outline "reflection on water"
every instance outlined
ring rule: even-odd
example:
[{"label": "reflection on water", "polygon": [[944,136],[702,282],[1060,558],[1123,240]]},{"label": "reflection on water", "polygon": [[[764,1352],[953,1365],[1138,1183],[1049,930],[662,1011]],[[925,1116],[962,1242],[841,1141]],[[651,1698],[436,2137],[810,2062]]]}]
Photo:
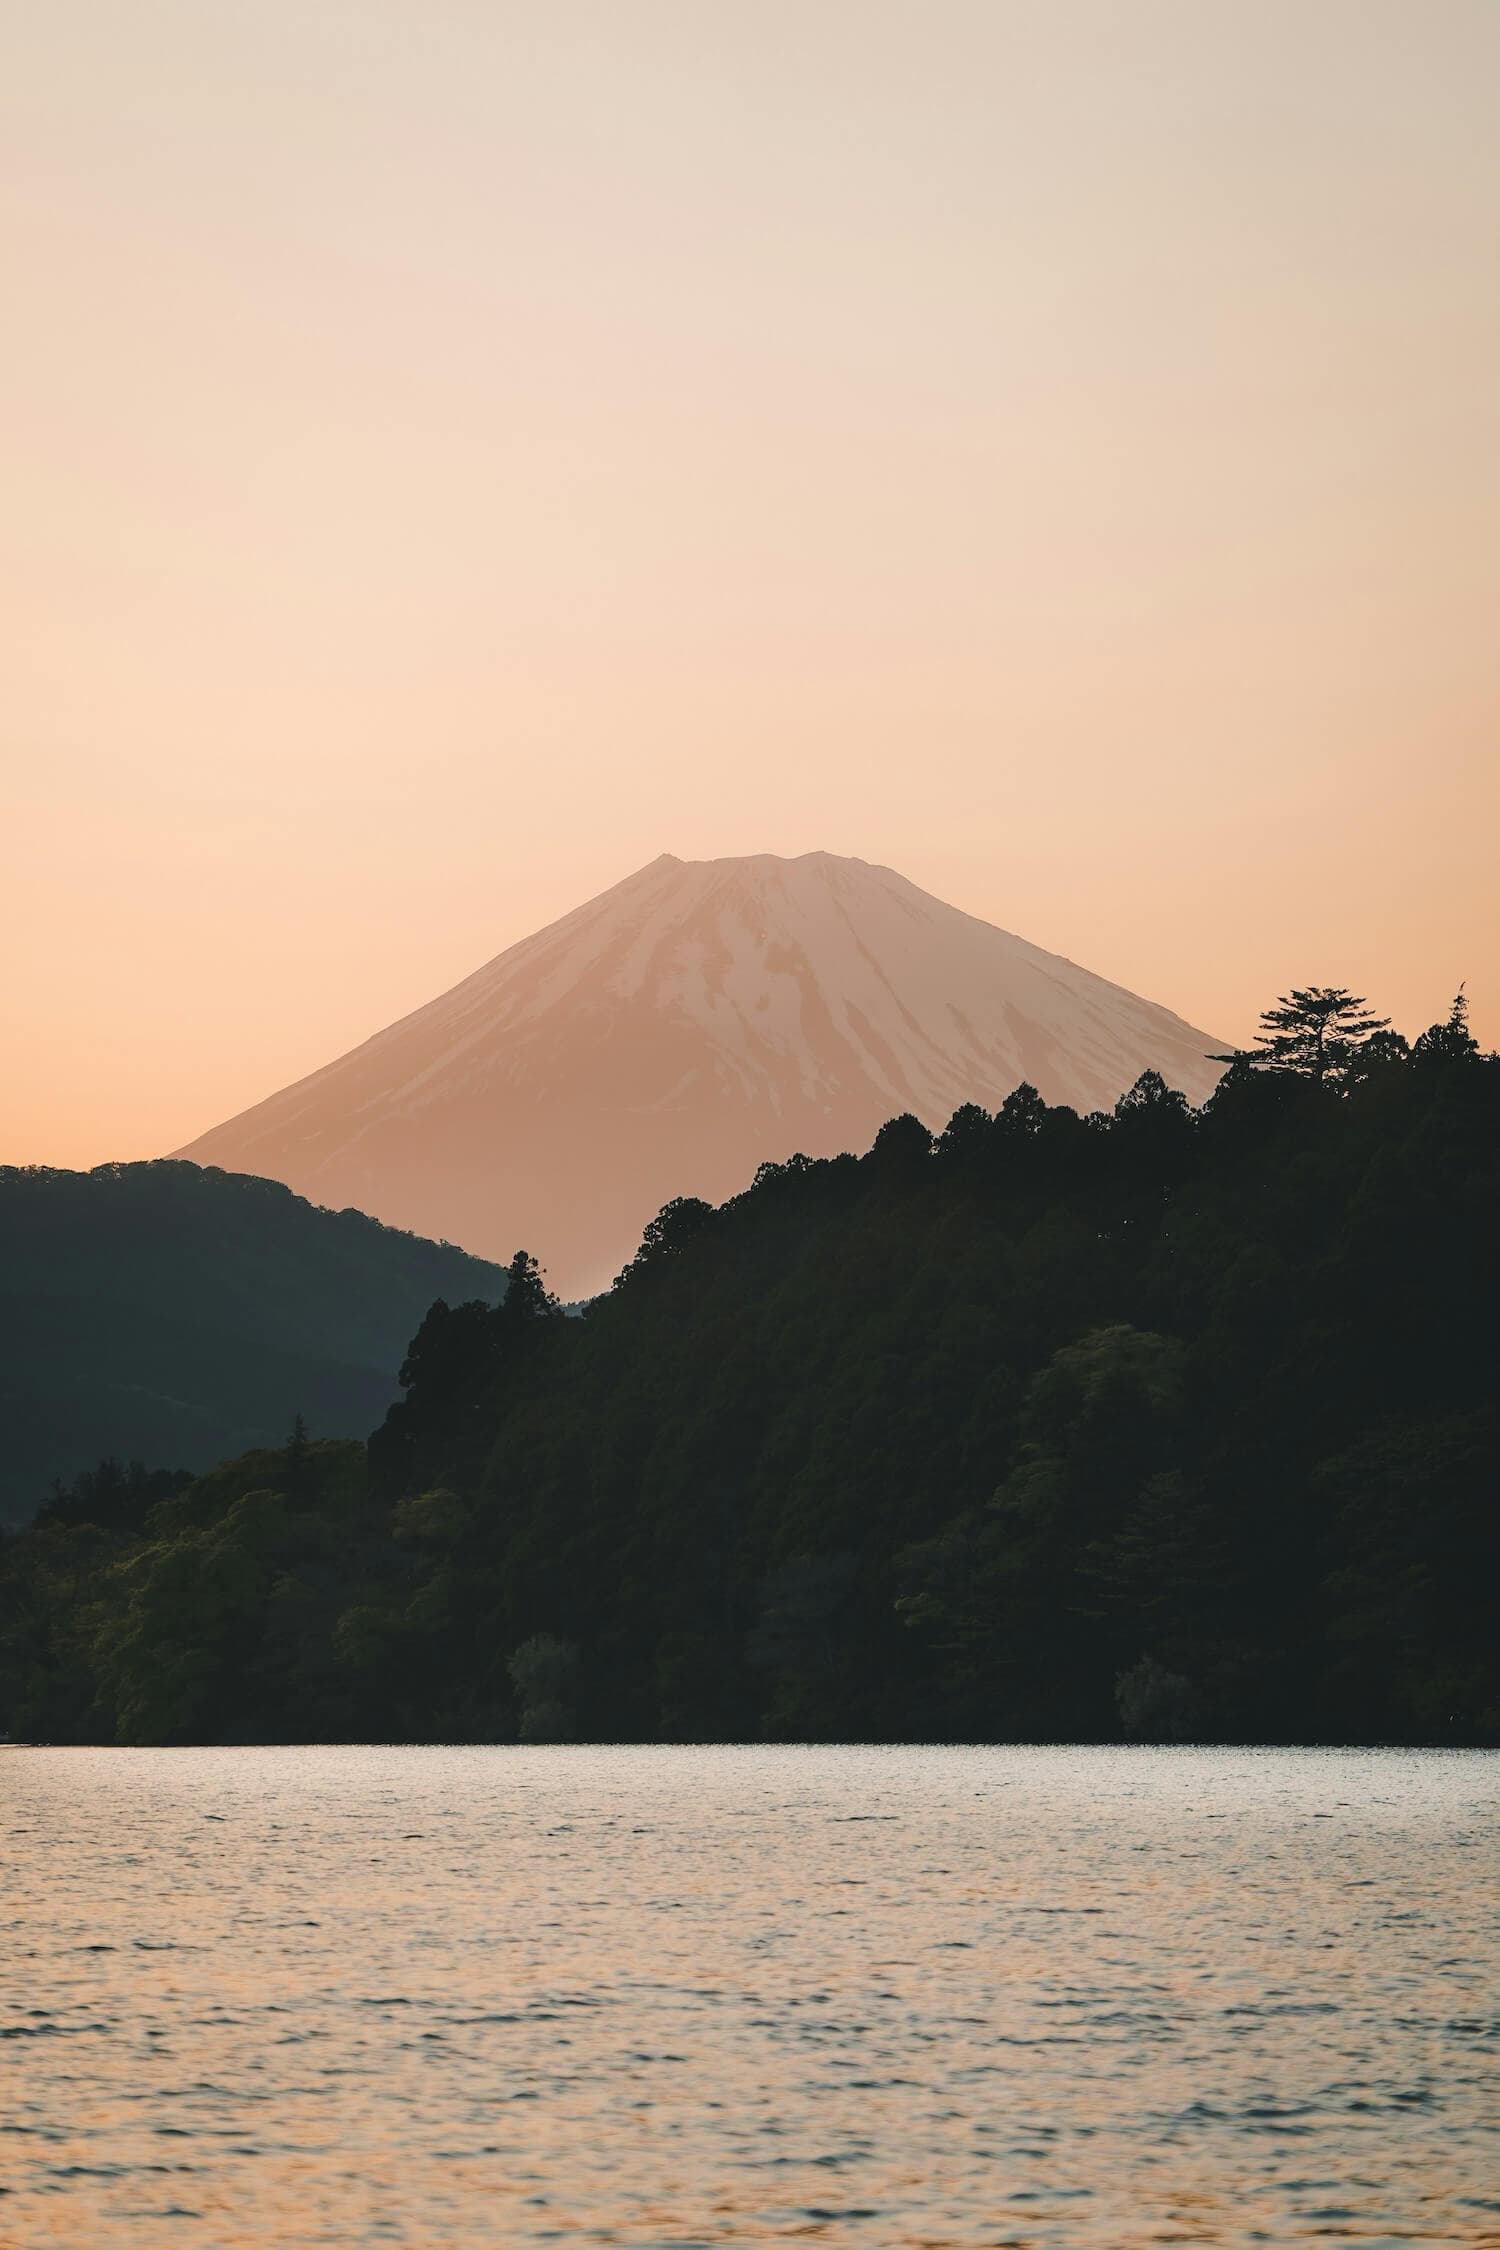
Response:
[{"label": "reflection on water", "polygon": [[8,1931],[0,2019],[0,2235],[5,2246],[584,2244],[1087,2245],[1284,2242],[1500,2244],[1496,1758],[1487,1755],[1227,1751],[502,1748],[0,1752]]}]

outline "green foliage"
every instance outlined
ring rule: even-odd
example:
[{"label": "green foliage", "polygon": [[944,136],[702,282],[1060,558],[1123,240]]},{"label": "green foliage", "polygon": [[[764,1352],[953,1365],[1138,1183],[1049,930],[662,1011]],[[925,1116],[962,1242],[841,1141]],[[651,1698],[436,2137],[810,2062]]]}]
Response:
[{"label": "green foliage", "polygon": [[57,1740],[835,1738],[1500,1741],[1500,1652],[1490,1607],[1500,1559],[1500,1428],[1493,1399],[1500,1247],[1500,1062],[1477,1054],[1460,1009],[1407,1050],[1375,1028],[1317,1071],[1236,1063],[1200,1114],[1148,1073],[1110,1116],[1081,1119],[1019,1088],[994,1117],[968,1106],[935,1141],[913,1119],[892,1120],[867,1156],[768,1165],[727,1205],[670,1204],[613,1291],[567,1319],[521,1253],[504,1303],[432,1303],[401,1366],[404,1394],[364,1448],[299,1435],[192,1479],[94,1471],[0,1548],[0,1727]]}]

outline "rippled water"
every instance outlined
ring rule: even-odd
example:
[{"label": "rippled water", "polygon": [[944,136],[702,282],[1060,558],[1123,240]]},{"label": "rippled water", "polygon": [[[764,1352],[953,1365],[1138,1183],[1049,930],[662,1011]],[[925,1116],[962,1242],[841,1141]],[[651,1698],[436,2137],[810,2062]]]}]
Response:
[{"label": "rippled water", "polygon": [[0,1752],[7,1922],[0,2033],[0,2241],[9,2246],[617,2243],[674,2246],[805,2239],[851,2246],[1233,2244],[1345,2237],[1368,2243],[1500,2244],[1500,1847],[1494,1755],[985,1749],[357,1749]]}]

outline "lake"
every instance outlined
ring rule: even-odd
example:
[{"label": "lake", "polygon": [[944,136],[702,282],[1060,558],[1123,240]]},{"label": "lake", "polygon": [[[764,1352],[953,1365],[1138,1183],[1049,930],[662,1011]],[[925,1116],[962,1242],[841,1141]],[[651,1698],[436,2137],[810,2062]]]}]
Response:
[{"label": "lake", "polygon": [[1500,1755],[1120,1748],[431,1748],[0,1751],[7,1929],[0,2026],[0,2245],[21,2246],[573,2245],[1099,2246],[1176,2243],[1500,2244]]}]

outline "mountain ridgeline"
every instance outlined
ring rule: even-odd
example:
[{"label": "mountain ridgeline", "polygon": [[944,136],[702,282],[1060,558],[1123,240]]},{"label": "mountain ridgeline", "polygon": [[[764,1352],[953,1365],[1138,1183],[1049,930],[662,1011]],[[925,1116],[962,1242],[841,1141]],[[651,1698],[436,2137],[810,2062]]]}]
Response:
[{"label": "mountain ridgeline", "polygon": [[1409,1049],[1341,995],[1309,990],[1253,1057],[1237,1056],[1201,1111],[1150,1073],[1108,1113],[1081,1116],[1022,1086],[993,1113],[966,1105],[936,1138],[910,1115],[888,1122],[865,1155],[772,1163],[722,1207],[683,1199],[664,1208],[612,1291],[566,1320],[523,1254],[503,1304],[434,1303],[402,1367],[403,1394],[366,1446],[322,1440],[253,1454],[154,1502],[138,1531],[91,1522],[85,1498],[5,1546],[4,1724],[50,1739],[1183,1739],[1500,1742],[1500,1648],[1492,1612],[1500,1549],[1496,1286],[1500,1256],[1500,1060],[1476,1052],[1461,1009]]},{"label": "mountain ridgeline", "polygon": [[377,1419],[396,1392],[395,1377],[413,1327],[435,1295],[500,1296],[501,1271],[455,1248],[385,1228],[358,1211],[318,1210],[277,1183],[172,1161],[104,1165],[90,1172],[0,1167],[0,1521],[30,1512],[53,1478],[69,1480],[103,1455],[199,1469],[248,1446],[281,1442],[299,1410],[316,1428],[360,1431]]},{"label": "mountain ridgeline", "polygon": [[666,855],[491,961],[453,989],[307,1078],[210,1131],[178,1154],[282,1180],[319,1203],[352,1204],[389,1222],[502,1258],[527,1242],[564,1296],[587,1296],[608,1285],[665,1199],[689,1194],[717,1202],[742,1188],[762,1160],[864,1149],[884,1119],[907,1110],[935,1129],[965,1100],[994,1105],[1024,1079],[1050,1100],[1086,1110],[1111,1104],[1148,1067],[1199,1101],[1218,1078],[1212,1039],[1165,1009],[939,900],[887,867],[816,852],[687,862]]}]

